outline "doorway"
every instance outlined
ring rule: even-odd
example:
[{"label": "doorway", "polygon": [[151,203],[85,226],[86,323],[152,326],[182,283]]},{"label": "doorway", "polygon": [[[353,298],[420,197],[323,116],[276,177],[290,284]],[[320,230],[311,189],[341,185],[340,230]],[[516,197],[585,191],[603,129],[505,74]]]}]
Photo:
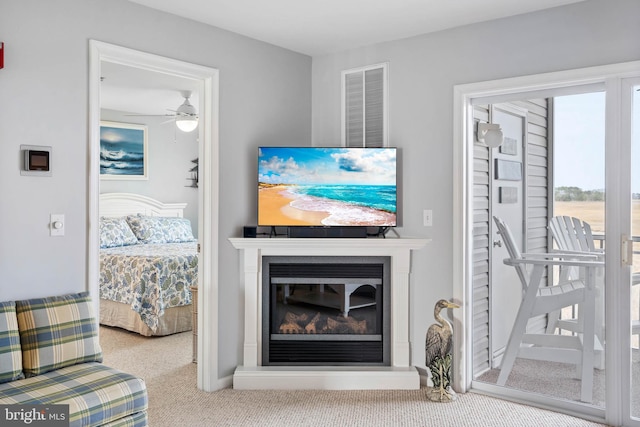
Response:
[{"label": "doorway", "polygon": [[218,247],[218,156],[218,70],[105,43],[91,40],[90,49],[89,92],[90,96],[89,139],[90,143],[89,154],[90,171],[89,188],[89,235],[87,279],[89,291],[94,298],[96,312],[99,312],[99,298],[98,281],[99,269],[98,236],[99,200],[100,186],[99,182],[100,122],[100,97],[101,63],[108,62],[192,80],[200,96],[197,108],[201,117],[197,131],[200,143],[198,150],[199,165],[198,194],[198,240],[200,251],[198,266],[198,347],[197,384],[200,389],[211,391],[221,388],[218,380],[217,359],[218,353],[217,348],[218,322],[217,315],[218,293],[217,276],[213,273],[217,271]]},{"label": "doorway", "polygon": [[[627,177],[631,168],[630,160],[631,108],[625,100],[631,90],[623,90],[625,78],[640,75],[640,62],[615,65],[458,86],[454,90],[454,161],[454,278],[454,296],[463,303],[463,310],[453,314],[463,327],[454,344],[455,354],[462,356],[454,371],[455,385],[462,391],[475,390],[561,412],[579,414],[588,419],[603,420],[612,425],[638,425],[638,420],[632,417],[628,403],[626,409],[620,402],[629,400],[630,393],[629,382],[630,353],[623,350],[629,348],[629,313],[617,308],[621,305],[629,304],[630,267],[622,264],[620,236],[631,235],[631,223],[627,209],[631,200]],[[474,380],[474,363],[473,356],[475,319],[474,290],[473,286],[474,238],[478,230],[474,228],[473,202],[475,195],[473,168],[474,141],[473,108],[474,103],[492,104],[520,99],[538,99],[579,92],[606,91],[606,189],[607,195],[605,245],[607,249],[605,265],[606,275],[606,385],[605,404],[603,408],[502,387],[488,387]]]}]

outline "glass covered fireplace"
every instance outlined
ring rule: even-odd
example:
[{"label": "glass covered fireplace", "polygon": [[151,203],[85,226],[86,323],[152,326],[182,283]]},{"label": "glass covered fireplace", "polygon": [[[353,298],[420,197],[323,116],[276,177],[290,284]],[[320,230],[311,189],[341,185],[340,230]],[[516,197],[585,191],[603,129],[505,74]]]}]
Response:
[{"label": "glass covered fireplace", "polygon": [[262,366],[295,365],[339,365],[390,366],[390,290],[390,257],[368,256],[364,257],[298,256],[263,256],[262,261],[263,286],[262,311]]}]

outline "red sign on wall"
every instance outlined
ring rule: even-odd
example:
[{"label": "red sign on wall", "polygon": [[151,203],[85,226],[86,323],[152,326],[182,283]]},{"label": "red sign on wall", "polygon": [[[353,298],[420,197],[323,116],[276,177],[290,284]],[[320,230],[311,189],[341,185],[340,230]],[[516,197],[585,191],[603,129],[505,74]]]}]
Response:
[{"label": "red sign on wall", "polygon": [[0,68],[1,70],[4,66],[4,43],[2,42],[0,42]]}]

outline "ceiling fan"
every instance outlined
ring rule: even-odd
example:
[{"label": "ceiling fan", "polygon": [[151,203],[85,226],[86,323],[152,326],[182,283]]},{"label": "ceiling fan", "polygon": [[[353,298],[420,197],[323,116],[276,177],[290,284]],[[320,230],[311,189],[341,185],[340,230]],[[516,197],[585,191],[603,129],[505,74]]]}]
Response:
[{"label": "ceiling fan", "polygon": [[168,111],[172,111],[172,113],[158,115],[142,114],[130,114],[127,116],[166,117],[172,117],[172,119],[165,122],[164,123],[175,121],[177,127],[184,132],[191,132],[198,126],[198,117],[196,109],[190,102],[189,99],[191,95],[191,91],[180,91],[181,95],[185,98],[184,102],[175,110],[168,109]]}]

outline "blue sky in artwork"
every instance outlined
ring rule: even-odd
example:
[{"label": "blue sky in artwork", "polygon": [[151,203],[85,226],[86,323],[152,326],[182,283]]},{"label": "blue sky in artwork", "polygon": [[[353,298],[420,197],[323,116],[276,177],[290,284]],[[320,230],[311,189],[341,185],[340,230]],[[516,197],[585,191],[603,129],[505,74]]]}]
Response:
[{"label": "blue sky in artwork", "polygon": [[396,184],[396,150],[391,148],[381,149],[330,148],[310,147],[299,148],[293,147],[261,147],[259,155],[259,181],[268,183],[307,184],[394,185]]}]

